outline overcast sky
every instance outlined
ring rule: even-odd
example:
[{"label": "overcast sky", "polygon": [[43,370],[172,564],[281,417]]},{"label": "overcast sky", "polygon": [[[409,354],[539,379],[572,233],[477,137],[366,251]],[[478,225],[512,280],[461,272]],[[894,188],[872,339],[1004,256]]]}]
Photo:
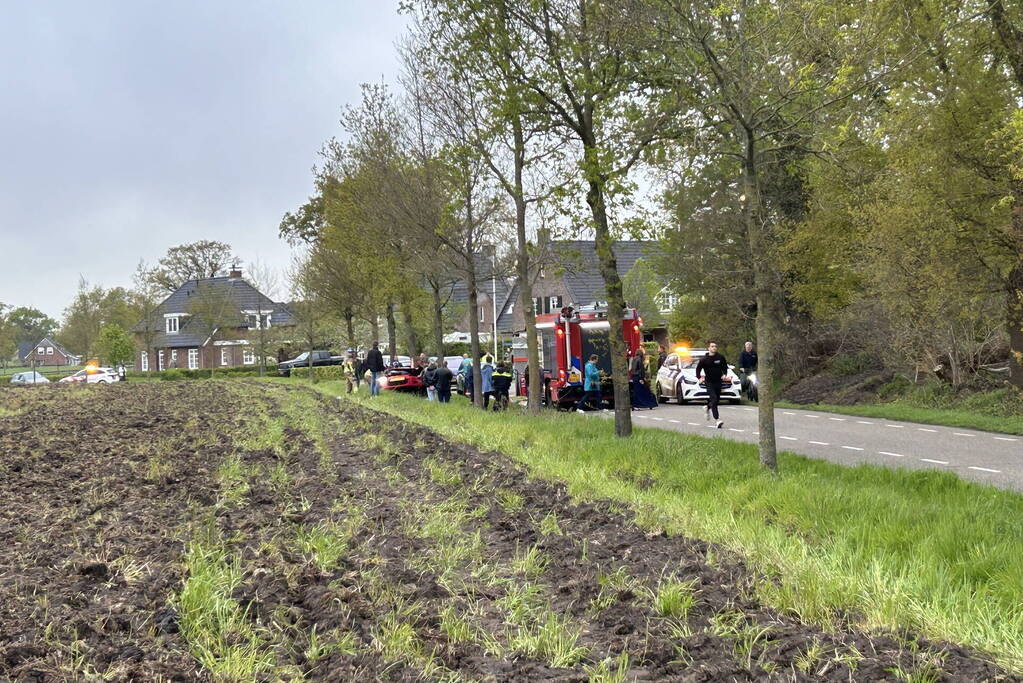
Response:
[{"label": "overcast sky", "polygon": [[139,259],[155,262],[169,247],[203,238],[230,242],[241,258],[286,267],[290,248],[276,237],[281,215],[303,203],[313,189],[310,171],[322,142],[337,132],[341,105],[356,101],[360,82],[395,82],[399,68],[393,45],[405,25],[394,0],[326,0],[291,2],[255,0],[108,1],[4,2],[0,23],[0,303],[34,306],[58,319],[73,295],[80,276],[105,287],[128,286]]}]

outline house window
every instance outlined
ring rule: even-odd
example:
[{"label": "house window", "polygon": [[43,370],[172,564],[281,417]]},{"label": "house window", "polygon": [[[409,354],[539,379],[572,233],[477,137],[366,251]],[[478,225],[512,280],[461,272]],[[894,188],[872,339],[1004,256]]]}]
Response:
[{"label": "house window", "polygon": [[486,307],[484,306],[480,306],[479,309],[479,321],[481,322],[485,322],[486,318]]},{"label": "house window", "polygon": [[179,319],[176,317],[167,317],[166,320],[166,333],[170,334],[178,332],[179,328]]},{"label": "house window", "polygon": [[534,315],[539,315],[543,313],[543,297],[533,297],[533,309]]},{"label": "house window", "polygon": [[559,296],[553,296],[547,297],[547,302],[548,306],[547,311],[552,312],[560,311],[562,304],[562,298],[559,294]]},{"label": "house window", "polygon": [[192,348],[188,350],[188,368],[192,370],[198,369],[199,365],[198,359],[199,357],[199,350],[196,348]]},{"label": "house window", "polygon": [[657,302],[661,312],[667,312],[672,311],[679,305],[679,297],[669,287],[665,287],[658,293]]},{"label": "house window", "polygon": [[271,314],[268,313],[264,314],[247,314],[248,324],[250,329],[267,329],[271,327]]},{"label": "house window", "polygon": [[243,352],[243,365],[254,365],[256,361],[255,355],[252,350],[246,348]]},{"label": "house window", "polygon": [[41,346],[37,348],[37,355],[45,355],[45,347]]},{"label": "house window", "polygon": [[141,355],[141,360],[140,367],[143,372],[149,372],[149,359],[148,352],[143,352]]},{"label": "house window", "polygon": [[46,350],[46,355],[53,355],[54,351],[53,347],[47,347]]},{"label": "house window", "polygon": [[159,372],[164,370],[164,357],[162,349],[157,351],[158,368]]},{"label": "house window", "polygon": [[225,347],[221,347],[221,365],[225,366],[229,365],[229,348]]}]

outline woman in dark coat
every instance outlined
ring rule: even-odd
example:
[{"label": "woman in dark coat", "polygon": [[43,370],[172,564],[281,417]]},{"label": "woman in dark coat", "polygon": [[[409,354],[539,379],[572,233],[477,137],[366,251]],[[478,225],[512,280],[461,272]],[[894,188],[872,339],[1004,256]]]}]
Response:
[{"label": "woman in dark coat", "polygon": [[652,409],[658,406],[658,401],[649,388],[646,373],[646,361],[644,349],[639,348],[630,363],[630,388],[631,400],[633,409]]}]

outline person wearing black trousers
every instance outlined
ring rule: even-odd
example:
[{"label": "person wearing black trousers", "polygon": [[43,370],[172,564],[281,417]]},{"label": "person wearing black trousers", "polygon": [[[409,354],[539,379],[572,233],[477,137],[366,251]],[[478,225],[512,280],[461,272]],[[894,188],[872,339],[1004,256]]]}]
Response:
[{"label": "person wearing black trousers", "polygon": [[712,415],[718,429],[722,429],[724,422],[720,419],[718,407],[722,385],[722,378],[728,374],[728,365],[723,355],[717,353],[717,345],[714,341],[708,344],[708,354],[701,358],[696,369],[696,377],[698,382],[703,378],[708,396],[707,403],[707,420],[710,420]]}]

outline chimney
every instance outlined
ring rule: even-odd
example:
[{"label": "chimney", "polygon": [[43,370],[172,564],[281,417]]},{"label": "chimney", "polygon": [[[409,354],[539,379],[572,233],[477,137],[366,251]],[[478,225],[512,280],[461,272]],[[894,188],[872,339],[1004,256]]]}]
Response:
[{"label": "chimney", "polygon": [[242,271],[240,266],[236,264],[237,265],[232,265],[231,269],[229,273],[229,278],[238,279],[242,277]]}]

